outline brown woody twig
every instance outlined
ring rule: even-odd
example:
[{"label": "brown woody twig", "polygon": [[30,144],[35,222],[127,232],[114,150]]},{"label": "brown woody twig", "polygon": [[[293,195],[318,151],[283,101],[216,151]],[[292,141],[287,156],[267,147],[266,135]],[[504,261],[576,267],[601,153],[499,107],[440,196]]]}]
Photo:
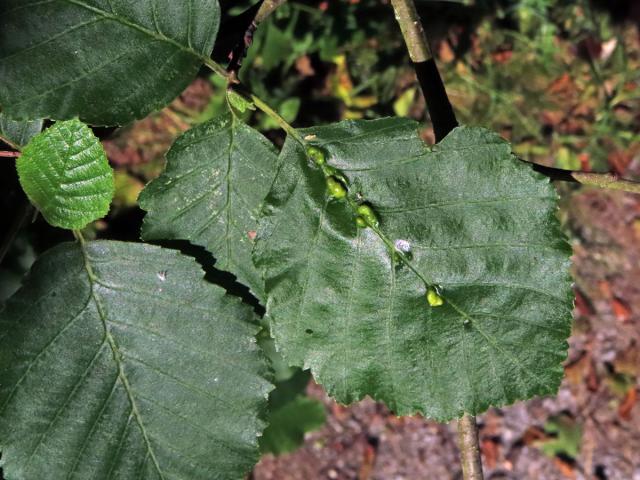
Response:
[{"label": "brown woody twig", "polygon": [[463,472],[463,476],[465,480],[483,480],[483,475],[479,445],[478,436],[478,430],[475,418],[476,417],[466,414],[458,420],[458,441],[460,452],[460,456]]}]

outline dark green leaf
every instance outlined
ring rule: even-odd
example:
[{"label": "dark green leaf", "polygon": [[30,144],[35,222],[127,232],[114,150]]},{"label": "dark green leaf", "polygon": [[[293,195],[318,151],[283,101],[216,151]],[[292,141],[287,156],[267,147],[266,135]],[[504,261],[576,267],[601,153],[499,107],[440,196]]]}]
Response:
[{"label": "dark green leaf", "polygon": [[7,114],[16,119],[48,118],[67,119],[78,116],[90,124],[109,125],[124,124],[165,106],[187,86],[211,51],[217,33],[220,13],[217,0],[190,0],[185,2],[169,0],[60,0],[29,2],[21,0],[3,0],[0,6],[0,76],[3,85],[0,91],[0,103]]},{"label": "dark green leaf", "polygon": [[101,241],[85,244],[61,244],[37,260],[26,283],[0,315],[0,442],[3,472],[8,480],[59,479],[239,479],[258,459],[258,435],[264,426],[258,415],[264,410],[270,385],[264,378],[268,367],[255,342],[256,327],[251,309],[203,280],[203,273],[193,260],[178,253],[150,245]]},{"label": "dark green leaf", "polygon": [[251,260],[251,253],[257,228],[257,219],[261,206],[276,173],[277,153],[272,144],[260,134],[229,113],[192,129],[179,138],[168,153],[166,170],[159,178],[148,185],[140,196],[140,206],[148,212],[143,223],[142,235],[146,240],[183,239],[204,247],[217,258],[216,267],[230,272],[237,276],[238,280],[248,286],[259,299],[263,298],[262,281]]},{"label": "dark green leaf", "polygon": [[9,119],[6,115],[0,112],[0,139],[17,149],[23,147],[36,135],[42,130],[43,120],[25,121],[17,121]]},{"label": "dark green leaf", "polygon": [[21,185],[29,198],[50,224],[66,229],[81,229],[90,222],[106,215],[114,192],[114,184],[113,173],[101,144],[88,127],[78,120],[70,120],[58,123],[33,138],[25,148],[16,163]]},{"label": "dark green leaf", "polygon": [[[314,376],[340,402],[349,403],[369,395],[384,402],[399,415],[417,412],[442,420],[539,395],[555,393],[561,379],[571,321],[572,293],[568,271],[570,250],[556,218],[557,196],[549,181],[512,156],[509,145],[493,133],[477,128],[459,127],[432,150],[425,147],[416,134],[417,123],[397,118],[365,122],[348,122],[305,130],[303,135],[316,135],[313,144],[327,152],[327,166],[318,167],[295,140],[289,139],[282,152],[281,168],[265,204],[255,255],[256,264],[265,273],[268,312],[277,346],[290,363],[311,369]],[[349,187],[349,199],[330,199],[324,179],[332,167],[342,174]],[[357,204],[364,201],[372,207],[380,228],[356,227]],[[429,286],[439,286],[444,305],[431,307],[425,297]]]}]

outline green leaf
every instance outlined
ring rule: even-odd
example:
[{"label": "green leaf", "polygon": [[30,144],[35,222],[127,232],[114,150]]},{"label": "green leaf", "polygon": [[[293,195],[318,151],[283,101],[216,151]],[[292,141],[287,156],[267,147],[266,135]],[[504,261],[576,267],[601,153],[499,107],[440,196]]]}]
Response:
[{"label": "green leaf", "polygon": [[36,262],[25,285],[0,314],[0,421],[2,464],[5,476],[11,480],[52,479],[239,479],[258,459],[258,436],[264,425],[258,415],[264,410],[271,385],[264,379],[268,367],[255,341],[256,325],[251,309],[203,280],[203,273],[194,260],[170,250],[143,244],[99,241],[84,245],[67,243],[55,247]]},{"label": "green leaf", "polygon": [[255,111],[256,109],[255,105],[251,101],[247,99],[236,91],[227,89],[226,93],[229,104],[239,112],[242,114],[248,111],[248,110]]},{"label": "green leaf", "polygon": [[167,0],[56,0],[40,2],[25,2],[21,0],[4,0],[0,7],[0,76],[4,85],[0,91],[0,103],[7,114],[16,119],[51,118],[60,120],[78,117],[87,123],[103,125],[124,124],[164,107],[187,86],[211,52],[219,25],[220,11],[217,0],[193,0],[186,2]]},{"label": "green leaf", "polygon": [[[485,411],[488,407],[555,392],[561,380],[571,322],[572,290],[568,272],[570,249],[556,219],[557,195],[548,180],[514,157],[507,142],[485,129],[459,127],[432,150],[423,145],[416,132],[417,123],[404,119],[384,119],[373,121],[346,122],[301,132],[327,153],[327,165],[318,167],[295,140],[289,139],[283,147],[280,171],[267,198],[255,252],[256,265],[265,273],[268,314],[277,346],[289,363],[311,369],[315,379],[343,404],[368,396],[383,401],[398,414],[422,413],[438,420]],[[325,184],[326,174],[342,176],[349,186],[348,199],[330,199]],[[356,226],[358,204],[366,200],[377,218],[372,226]],[[431,307],[426,297],[428,287],[437,288],[444,304]]]},{"label": "green leaf", "polygon": [[5,114],[0,112],[0,139],[17,149],[23,147],[36,135],[42,130],[43,120],[25,121],[17,121],[9,119]]},{"label": "green leaf", "polygon": [[326,418],[324,405],[316,399],[307,397],[305,391],[310,379],[310,372],[297,369],[294,375],[287,380],[276,382],[274,390],[269,395],[269,416],[267,421],[268,425],[260,440],[260,448],[263,453],[272,453],[277,455],[293,451],[303,444],[305,434],[320,428],[324,425]]},{"label": "green leaf", "polygon": [[145,240],[182,239],[204,247],[217,258],[216,267],[231,272],[260,299],[264,297],[262,279],[252,263],[251,255],[257,228],[257,218],[263,201],[275,176],[278,157],[275,147],[264,137],[229,113],[191,129],[179,138],[168,153],[166,171],[145,188],[139,199],[141,208],[147,211],[141,234]]},{"label": "green leaf", "polygon": [[281,356],[276,350],[272,339],[267,332],[268,326],[264,318],[262,320],[263,328],[258,336],[258,344],[269,360],[273,371],[275,388],[269,395],[269,414],[267,418],[268,425],[260,439],[260,448],[263,453],[281,454],[293,451],[304,442],[304,434],[319,428],[324,424],[325,420],[324,406],[318,400],[306,397],[306,388],[310,379],[310,372],[294,367],[289,367]]},{"label": "green leaf", "polygon": [[106,215],[114,192],[114,184],[113,173],[101,144],[88,127],[78,120],[70,120],[58,123],[34,137],[24,149],[16,163],[20,182],[28,197],[51,225],[69,229],[81,229],[89,223]]},{"label": "green leaf", "polygon": [[318,400],[299,394],[280,407],[271,411],[268,421],[268,426],[260,440],[261,453],[270,453],[278,455],[294,451],[304,443],[304,435],[322,427],[326,420],[324,405]]},{"label": "green leaf", "polygon": [[540,440],[536,442],[537,446],[542,450],[544,454],[550,457],[554,457],[560,455],[564,455],[570,458],[575,458],[579,455],[582,438],[582,427],[573,419],[566,415],[560,415],[549,418],[544,428],[545,432],[553,436],[549,438]]}]

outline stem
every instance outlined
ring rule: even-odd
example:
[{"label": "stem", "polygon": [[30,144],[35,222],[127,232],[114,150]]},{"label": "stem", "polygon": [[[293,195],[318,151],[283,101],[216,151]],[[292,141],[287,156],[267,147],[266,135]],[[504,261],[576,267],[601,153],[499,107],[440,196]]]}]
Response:
[{"label": "stem", "polygon": [[[306,143],[296,129],[291,125],[265,102],[242,85],[237,78],[236,72],[229,71],[216,62],[209,58],[203,58],[204,62],[207,67],[215,73],[227,79],[229,84],[234,84],[234,90],[241,94],[251,101],[263,112],[270,117],[289,135],[303,145]],[[287,0],[265,0],[265,1],[256,15],[254,22],[257,25],[263,21],[280,6]]]},{"label": "stem", "polygon": [[232,78],[233,74],[229,72],[223,67],[219,64],[213,60],[207,57],[202,58],[207,67],[215,73],[227,79],[228,80]]},{"label": "stem", "polygon": [[475,418],[476,417],[466,414],[458,421],[458,439],[460,454],[460,459],[462,467],[464,480],[483,480],[483,475],[478,437],[478,430]]},{"label": "stem", "polygon": [[72,230],[73,235],[83,248],[86,246],[86,242],[80,230]]},{"label": "stem", "polygon": [[[242,34],[237,40],[234,45],[229,56],[229,63],[226,70],[237,78],[242,65],[243,60],[247,55],[247,53],[253,41],[254,34],[260,24],[270,16],[277,8],[283,4],[286,0],[263,0],[247,10],[240,16],[253,15],[253,18],[242,18],[250,22],[246,26],[244,32],[237,32]],[[257,8],[257,12],[254,14]]]},{"label": "stem", "polygon": [[432,121],[435,136],[437,143],[458,125],[455,115],[428,43],[424,29],[413,0],[391,0],[395,15],[400,27],[421,88],[427,104],[428,111]]},{"label": "stem", "polygon": [[248,92],[244,94],[262,111],[276,121],[285,132],[303,145],[306,143],[302,137],[292,125],[291,125],[280,115],[267,104],[253,93]]},{"label": "stem", "polygon": [[418,14],[413,0],[391,0],[396,19],[400,26],[411,60],[415,63],[421,63],[433,58],[422,23]]},{"label": "stem", "polygon": [[269,16],[279,7],[287,1],[285,0],[264,0],[264,1],[257,13],[254,21],[257,26],[264,21]]},{"label": "stem", "polygon": [[631,180],[621,179],[617,175],[609,173],[592,173],[577,171],[565,170],[532,163],[534,170],[546,176],[552,180],[558,181],[562,181],[611,190],[618,190],[627,192],[640,194],[640,182],[636,182]]},{"label": "stem", "polygon": [[[413,0],[391,0],[396,19],[399,24],[422,91],[425,98],[433,126],[435,137],[437,142],[441,140],[456,127],[458,123],[428,43],[424,29]],[[465,415],[458,423],[459,439],[464,480],[482,480],[483,476],[476,422],[473,416]]]}]

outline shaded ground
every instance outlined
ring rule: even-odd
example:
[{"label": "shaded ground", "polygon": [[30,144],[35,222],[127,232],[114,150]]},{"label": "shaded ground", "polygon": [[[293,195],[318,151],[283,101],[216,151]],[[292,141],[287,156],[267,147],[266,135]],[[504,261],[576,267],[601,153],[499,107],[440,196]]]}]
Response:
[{"label": "shaded ground", "polygon": [[[637,400],[640,360],[640,197],[622,193],[584,190],[566,193],[565,221],[573,236],[577,300],[565,380],[557,397],[522,402],[507,408],[494,409],[479,417],[483,457],[487,479],[597,479],[640,480],[640,404]],[[320,387],[312,384],[309,391],[323,400],[329,416],[328,423],[322,430],[309,435],[303,448],[296,452],[278,457],[266,456],[253,472],[256,480],[332,479],[389,480],[414,479],[460,479],[454,426],[437,424],[417,417],[395,418],[382,406],[369,400],[345,409],[326,397]],[[553,434],[554,425],[559,425],[560,432]]]}]

